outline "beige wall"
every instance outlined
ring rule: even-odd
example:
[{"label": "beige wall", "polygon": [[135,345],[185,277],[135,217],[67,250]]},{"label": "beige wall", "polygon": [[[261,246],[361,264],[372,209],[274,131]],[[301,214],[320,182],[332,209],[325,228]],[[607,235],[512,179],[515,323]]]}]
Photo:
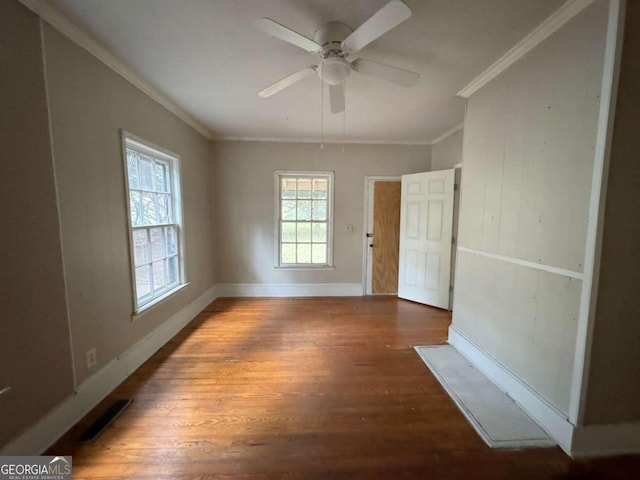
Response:
[{"label": "beige wall", "polygon": [[[3,152],[2,172],[3,225],[12,235],[2,235],[2,309],[0,363],[0,389],[10,385],[11,390],[0,397],[0,448],[75,392],[74,388],[216,284],[214,257],[216,253],[211,186],[211,142],[205,138],[75,44],[45,24],[15,0],[0,2],[1,75],[0,80],[0,146]],[[120,129],[128,131],[181,155],[183,201],[188,287],[131,321],[132,301]],[[86,365],[86,350],[96,347],[98,363],[90,372]]]},{"label": "beige wall", "polygon": [[0,163],[0,197],[2,204],[2,233],[0,237],[1,264],[0,269],[0,340],[0,390],[11,386],[10,390],[0,397],[0,447],[34,420],[73,392],[73,377],[65,295],[64,277],[52,158],[51,154],[39,27],[37,17],[14,1],[1,1],[0,6],[0,103],[0,149],[2,156]]},{"label": "beige wall", "polygon": [[588,211],[601,83],[608,2],[595,2],[532,51],[469,98],[465,123],[459,245],[474,252],[458,251],[453,325],[566,415],[569,407],[578,316],[582,282],[568,275],[550,272],[489,257],[484,254],[492,254],[574,272],[579,276],[583,269]]},{"label": "beige wall", "polygon": [[609,169],[599,282],[586,407],[586,423],[595,424],[640,421],[640,346],[640,163],[639,159],[640,137],[638,130],[640,119],[640,2],[630,1],[627,6],[619,84]]},{"label": "beige wall", "polygon": [[438,142],[432,145],[431,170],[439,170],[450,169],[462,161],[463,130],[461,129],[454,132]]},{"label": "beige wall", "polygon": [[[59,196],[60,214],[75,365],[79,384],[91,374],[86,365],[86,350],[96,347],[99,369],[215,284],[214,257],[216,252],[210,204],[210,142],[128,82],[55,30],[46,25],[44,31],[46,67],[54,153]],[[181,156],[181,166],[187,278],[189,286],[132,321],[133,302],[128,253],[128,238],[120,128],[173,152]]]},{"label": "beige wall", "polygon": [[[223,141],[214,144],[215,172],[215,197],[218,234],[218,278],[220,283],[255,283],[278,284],[313,283],[362,283],[362,248],[364,212],[364,176],[369,175],[398,175],[430,170],[430,146],[368,145],[347,144],[343,154],[341,145],[329,144],[322,149],[316,144],[264,142],[241,142]],[[335,172],[334,199],[334,270],[312,271],[292,271],[274,270],[274,174],[275,170],[325,170]],[[355,226],[355,232],[345,232],[347,223]]]}]

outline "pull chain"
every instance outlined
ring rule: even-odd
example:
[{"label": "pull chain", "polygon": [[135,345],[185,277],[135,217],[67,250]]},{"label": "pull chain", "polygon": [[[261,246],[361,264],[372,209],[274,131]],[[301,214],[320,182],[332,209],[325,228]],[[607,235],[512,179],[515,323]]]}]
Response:
[{"label": "pull chain", "polygon": [[324,66],[321,62],[321,140],[320,149],[324,149],[324,74]]},{"label": "pull chain", "polygon": [[344,108],[343,111],[343,135],[342,150],[343,154],[345,152],[346,130],[346,108],[347,104],[346,99],[346,91],[347,93],[346,84],[346,78],[343,83]]}]

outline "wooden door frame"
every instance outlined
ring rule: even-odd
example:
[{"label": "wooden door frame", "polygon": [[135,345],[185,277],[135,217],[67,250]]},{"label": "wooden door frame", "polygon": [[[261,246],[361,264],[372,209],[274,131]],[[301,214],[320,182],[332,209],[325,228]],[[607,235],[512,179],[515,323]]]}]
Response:
[{"label": "wooden door frame", "polygon": [[362,286],[363,296],[372,295],[386,295],[384,294],[372,294],[372,279],[371,262],[369,256],[369,243],[366,235],[368,232],[369,222],[373,220],[373,187],[377,181],[401,181],[401,175],[389,175],[385,176],[379,175],[364,176],[364,216],[363,227],[362,250]]}]

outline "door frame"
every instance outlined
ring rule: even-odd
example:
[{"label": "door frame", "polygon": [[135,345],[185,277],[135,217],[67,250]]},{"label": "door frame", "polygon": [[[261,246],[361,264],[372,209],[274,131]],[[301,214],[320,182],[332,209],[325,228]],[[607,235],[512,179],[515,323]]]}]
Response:
[{"label": "door frame", "polygon": [[372,267],[370,251],[367,235],[369,226],[373,224],[373,199],[374,201],[373,189],[376,182],[381,181],[401,181],[401,175],[369,175],[364,177],[364,216],[363,227],[362,250],[362,286],[363,296],[372,295],[389,295],[387,294],[372,294]]},{"label": "door frame", "polygon": [[451,267],[450,290],[449,310],[453,312],[453,304],[455,292],[455,284],[457,265],[457,249],[458,245],[460,204],[461,188],[461,178],[463,171],[463,166],[461,161],[453,165],[454,173],[454,204],[453,219],[452,238]]}]

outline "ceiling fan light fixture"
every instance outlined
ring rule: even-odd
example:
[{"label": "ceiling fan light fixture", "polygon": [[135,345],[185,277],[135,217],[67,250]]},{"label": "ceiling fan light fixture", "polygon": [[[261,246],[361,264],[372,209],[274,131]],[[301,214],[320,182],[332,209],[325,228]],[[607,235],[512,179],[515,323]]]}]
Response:
[{"label": "ceiling fan light fixture", "polygon": [[330,85],[339,85],[343,83],[350,73],[351,69],[350,63],[340,57],[334,57],[332,58],[328,58],[323,61],[321,68],[318,69],[318,74],[320,75],[324,82]]}]

